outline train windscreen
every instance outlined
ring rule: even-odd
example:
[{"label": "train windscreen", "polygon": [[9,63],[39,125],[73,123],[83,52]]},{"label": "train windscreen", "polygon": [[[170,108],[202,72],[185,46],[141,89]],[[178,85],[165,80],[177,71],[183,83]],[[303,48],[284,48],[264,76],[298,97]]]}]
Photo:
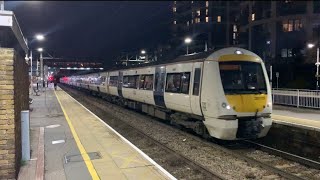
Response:
[{"label": "train windscreen", "polygon": [[267,92],[266,83],[263,71],[260,63],[252,62],[233,61],[229,62],[220,62],[219,65],[221,78],[224,90],[226,94],[266,94]]}]

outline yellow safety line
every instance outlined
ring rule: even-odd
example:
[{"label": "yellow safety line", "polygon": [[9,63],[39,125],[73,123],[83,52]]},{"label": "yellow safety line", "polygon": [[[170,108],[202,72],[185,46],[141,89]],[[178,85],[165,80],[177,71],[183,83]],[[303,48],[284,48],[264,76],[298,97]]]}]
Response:
[{"label": "yellow safety line", "polygon": [[54,90],[55,96],[56,96],[59,103],[66,119],[68,123],[70,129],[77,145],[80,152],[84,161],[91,176],[93,180],[100,180],[100,179],[89,157],[78,136],[73,125],[72,125],[71,121],[68,116],[58,96]]},{"label": "yellow safety line", "polygon": [[315,120],[309,119],[305,119],[294,117],[279,115],[273,114],[272,117],[273,119],[277,119],[281,120],[285,119],[292,120],[309,121],[320,122]]}]

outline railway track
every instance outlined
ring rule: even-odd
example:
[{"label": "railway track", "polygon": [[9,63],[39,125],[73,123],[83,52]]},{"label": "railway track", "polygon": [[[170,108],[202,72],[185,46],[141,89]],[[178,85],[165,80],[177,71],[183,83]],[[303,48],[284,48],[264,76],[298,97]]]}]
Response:
[{"label": "railway track", "polygon": [[[197,137],[189,133],[190,138],[200,141],[208,146],[212,147],[233,156],[246,162],[252,165],[261,167],[272,173],[268,173],[262,178],[267,179],[319,179],[320,177],[319,162],[314,162],[311,160],[304,159],[300,157],[274,149],[263,146],[251,141],[243,141],[238,144],[243,148],[236,148],[229,146],[222,146],[212,142],[208,141],[204,141],[203,138]],[[176,166],[181,166],[181,164],[186,164],[189,166],[183,168],[191,168],[195,170],[188,172],[197,172],[198,174],[195,179],[201,179],[205,178],[216,179],[223,179],[225,178],[210,169],[186,156],[175,151],[174,149],[170,148],[164,144],[159,142],[149,135],[138,129],[134,127],[130,124],[122,120],[122,127],[124,123],[127,128],[135,129],[136,133],[134,134],[139,134],[139,137],[143,137],[157,146],[157,150],[161,150],[167,152],[167,154],[171,154],[171,159],[173,155],[180,163]],[[104,110],[102,104],[98,102],[95,102],[95,108],[100,110],[102,113]],[[246,178],[254,178],[254,176],[247,175]],[[126,114],[127,109],[123,109],[122,113]],[[72,92],[73,96],[77,96],[75,92]],[[317,169],[309,169],[308,166],[312,167]],[[148,151],[148,150],[143,148],[140,148],[144,151]],[[87,101],[87,103],[94,104],[94,103]],[[125,133],[125,131],[120,133]],[[116,124],[113,125],[117,126]],[[263,150],[256,150],[261,149]]]},{"label": "railway track", "polygon": [[[271,164],[272,168],[274,168],[280,170],[282,174],[290,174],[301,179],[319,179],[320,177],[314,178],[314,175],[318,173],[319,175],[320,166],[320,162],[319,162],[299,156],[296,155],[291,153],[286,152],[260,144],[253,141],[248,140],[244,140],[244,142],[251,146],[254,146],[256,150],[257,149],[262,150],[260,151],[265,153],[251,154],[249,157],[260,159],[258,160],[263,163]],[[271,160],[267,158],[271,155],[270,154],[276,159]],[[283,159],[278,159],[275,157],[282,157]],[[257,158],[257,155],[261,157]],[[306,167],[310,167],[307,170]]]}]

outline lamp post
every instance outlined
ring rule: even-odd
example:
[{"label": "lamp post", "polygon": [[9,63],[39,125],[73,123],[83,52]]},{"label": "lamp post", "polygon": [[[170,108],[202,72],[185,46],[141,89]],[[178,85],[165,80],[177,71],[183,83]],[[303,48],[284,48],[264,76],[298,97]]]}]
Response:
[{"label": "lamp post", "polygon": [[43,53],[43,48],[38,48],[38,52],[40,53],[40,77],[42,85],[41,84],[42,89],[45,85],[44,83],[43,70],[43,58],[42,51]]},{"label": "lamp post", "polygon": [[0,10],[3,11],[4,11],[4,1],[0,1]]},{"label": "lamp post", "polygon": [[142,51],[140,52],[144,57],[145,58],[144,62],[148,62],[148,55],[146,51],[147,50],[142,49],[144,50],[140,50]]},{"label": "lamp post", "polygon": [[[31,88],[33,87],[33,81],[32,83],[33,77],[33,57],[32,48],[30,48],[30,57],[26,57],[26,60],[29,60],[30,58],[30,78]],[[31,39],[36,39],[38,41],[43,41],[45,39],[43,35],[41,34],[37,34]],[[36,75],[38,75],[38,63],[37,66],[37,70]],[[31,90],[32,95],[33,93],[32,88]],[[28,44],[29,44],[28,41],[29,40],[26,40]]]},{"label": "lamp post", "polygon": [[[316,74],[315,76],[317,80],[316,83],[316,90],[319,90],[319,76],[320,78],[319,72],[319,68],[320,64],[319,59],[319,45],[317,48],[317,57],[315,65],[316,65],[317,71],[316,69]],[[310,42],[307,46],[309,47],[307,48],[311,48],[310,49],[314,47],[315,45],[311,43]]]},{"label": "lamp post", "polygon": [[189,48],[188,47],[189,45],[192,41],[192,39],[188,37],[187,38],[186,37],[184,41],[187,46],[187,56],[189,53]]}]

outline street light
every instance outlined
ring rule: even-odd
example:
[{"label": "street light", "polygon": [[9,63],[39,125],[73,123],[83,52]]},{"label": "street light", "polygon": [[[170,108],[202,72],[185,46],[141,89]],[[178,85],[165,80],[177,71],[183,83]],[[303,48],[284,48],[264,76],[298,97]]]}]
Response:
[{"label": "street light", "polygon": [[188,51],[188,46],[192,41],[192,39],[188,37],[187,38],[186,37],[184,41],[187,46],[187,56],[189,53],[188,54],[189,49]]},{"label": "street light", "polygon": [[[319,59],[319,45],[317,48],[317,59],[315,64],[317,68],[316,73],[316,75],[315,75],[317,79],[316,86],[316,90],[319,90],[319,76],[320,78],[319,72],[319,68],[320,64]],[[315,45],[311,43],[310,42],[307,46],[309,47],[307,48],[313,48]]]},{"label": "street light", "polygon": [[308,48],[313,48],[315,45],[311,43],[309,43],[307,44]]},{"label": "street light", "polygon": [[145,62],[148,62],[148,55],[146,51],[146,50],[143,49],[143,51],[142,49],[140,53],[144,56],[140,56],[140,59],[144,59]]},{"label": "street light", "polygon": [[44,40],[44,36],[42,34],[38,34],[35,36],[37,40],[42,41]]}]

